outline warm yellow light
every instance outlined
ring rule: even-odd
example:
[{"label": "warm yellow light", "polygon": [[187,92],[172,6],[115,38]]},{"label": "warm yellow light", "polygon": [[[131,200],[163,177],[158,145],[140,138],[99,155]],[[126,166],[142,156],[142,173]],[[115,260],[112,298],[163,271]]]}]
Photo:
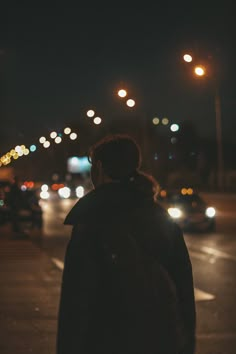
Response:
[{"label": "warm yellow light", "polygon": [[187,54],[186,53],[183,57],[184,61],[189,63],[190,61],[191,63],[193,59],[191,55]]},{"label": "warm yellow light", "polygon": [[56,136],[55,143],[57,144],[61,143],[62,139],[59,135],[57,138]]},{"label": "warm yellow light", "polygon": [[152,121],[154,125],[158,125],[160,121],[160,119],[156,117],[155,118],[154,117]]},{"label": "warm yellow light", "polygon": [[94,124],[98,125],[101,124],[102,120],[100,117],[95,117],[93,121],[94,123]]},{"label": "warm yellow light", "polygon": [[205,73],[205,69],[201,66],[196,66],[194,69],[195,74],[198,76],[203,76]]},{"label": "warm yellow light", "polygon": [[127,91],[123,89],[120,89],[118,92],[118,96],[122,98],[123,98],[127,96]]},{"label": "warm yellow light", "polygon": [[160,196],[164,198],[165,196],[166,198],[167,194],[166,190],[161,190],[160,195]]},{"label": "warm yellow light", "polygon": [[57,137],[57,133],[54,131],[50,133],[50,137],[53,139],[55,139]]},{"label": "warm yellow light", "polygon": [[21,145],[20,147],[23,152],[26,148],[25,145]]},{"label": "warm yellow light", "polygon": [[16,152],[13,148],[10,152],[11,156],[13,156]]},{"label": "warm yellow light", "polygon": [[187,194],[192,195],[193,193],[193,189],[192,188],[188,188],[187,193]]},{"label": "warm yellow light", "polygon": [[19,158],[18,154],[16,154],[13,156],[13,160],[14,158],[15,160]]},{"label": "warm yellow light", "polygon": [[88,110],[87,112],[87,116],[90,118],[94,117],[95,114],[94,110]]},{"label": "warm yellow light", "polygon": [[135,101],[132,99],[128,99],[126,103],[128,107],[132,107],[131,108],[135,106]]},{"label": "warm yellow light", "polygon": [[71,133],[70,135],[70,139],[73,140],[75,140],[77,138],[77,134],[75,133]]},{"label": "warm yellow light", "polygon": [[169,121],[169,119],[167,118],[163,118],[162,121],[163,126],[164,125],[168,125]]},{"label": "warm yellow light", "polygon": [[69,135],[71,132],[71,128],[67,127],[64,129],[64,133],[67,135]]},{"label": "warm yellow light", "polygon": [[182,194],[185,195],[189,192],[188,191],[186,188],[182,188],[181,191]]},{"label": "warm yellow light", "polygon": [[[40,137],[39,141],[42,145],[43,144],[46,142],[46,138],[42,136],[43,137]],[[16,151],[16,148],[15,149]]]},{"label": "warm yellow light", "polygon": [[23,153],[24,155],[28,155],[30,151],[28,150],[30,149],[25,148],[27,149],[24,149]]}]

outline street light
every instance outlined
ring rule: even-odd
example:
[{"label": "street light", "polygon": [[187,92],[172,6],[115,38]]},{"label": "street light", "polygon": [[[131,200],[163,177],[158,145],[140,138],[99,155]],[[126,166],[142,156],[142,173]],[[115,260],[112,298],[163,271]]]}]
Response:
[{"label": "street light", "polygon": [[[222,191],[223,185],[223,176],[224,164],[223,157],[222,136],[222,129],[221,108],[221,103],[219,87],[219,76],[216,66],[214,71],[215,75],[213,82],[214,82],[215,107],[216,130],[217,152],[217,181],[218,189]],[[205,76],[206,72],[205,68],[203,66],[199,65],[194,67],[194,71],[197,76],[201,77]],[[183,58],[186,62],[190,62],[194,59],[189,54],[185,54]],[[192,60],[191,61],[185,60],[188,56],[192,58]]]},{"label": "street light", "polygon": [[123,89],[120,89],[118,92],[118,96],[122,98],[123,98],[127,96],[127,91]]},{"label": "street light", "polygon": [[183,57],[184,61],[188,62],[192,62],[192,56],[189,54],[185,54]]},{"label": "street light", "polygon": [[126,105],[131,108],[135,106],[135,101],[133,99],[129,99],[126,101]]},{"label": "street light", "polygon": [[200,66],[196,66],[194,69],[194,71],[197,76],[204,76],[205,75],[205,71],[204,67]]}]

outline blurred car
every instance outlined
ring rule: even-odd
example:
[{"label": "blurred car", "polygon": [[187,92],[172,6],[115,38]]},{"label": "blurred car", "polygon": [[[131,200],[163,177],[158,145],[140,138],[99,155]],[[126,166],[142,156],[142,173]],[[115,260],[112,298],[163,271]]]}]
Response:
[{"label": "blurred car", "polygon": [[14,203],[12,203],[12,195],[9,199],[11,184],[9,183],[0,184],[0,225],[8,222],[12,222],[12,216],[17,217],[18,223],[28,223],[31,227],[37,226],[35,227],[41,228],[43,224],[42,209],[39,203],[39,199],[36,193],[36,191],[32,190],[28,190],[20,191],[17,197],[19,202],[17,208],[14,210],[12,210]]},{"label": "blurred car", "polygon": [[8,203],[7,205],[6,197],[7,193],[9,190],[10,183],[8,182],[6,182],[0,181],[0,225],[5,223],[8,220],[9,216],[10,209]]},{"label": "blurred car", "polygon": [[189,188],[190,189],[184,189],[184,192],[166,193],[167,192],[160,193],[160,197],[158,197],[158,202],[165,208],[172,219],[181,226],[182,229],[186,231],[192,231],[211,232],[215,231],[216,225],[215,215],[216,213],[215,208],[207,205],[207,204],[199,194],[193,192],[193,190]]}]

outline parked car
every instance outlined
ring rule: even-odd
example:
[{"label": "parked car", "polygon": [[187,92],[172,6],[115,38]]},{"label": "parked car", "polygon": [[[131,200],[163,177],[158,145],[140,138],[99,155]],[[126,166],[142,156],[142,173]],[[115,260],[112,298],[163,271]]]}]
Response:
[{"label": "parked car", "polygon": [[8,203],[7,205],[6,196],[8,190],[9,192],[9,182],[6,182],[0,181],[0,225],[6,223],[9,218],[9,213],[10,211]]},{"label": "parked car", "polygon": [[215,214],[216,216],[216,211],[214,207],[207,204],[199,194],[193,192],[192,188],[185,188],[181,190],[183,191],[170,193],[165,192],[161,193],[158,198],[158,202],[168,211],[168,213],[173,220],[180,225],[183,230],[188,231],[194,231],[211,232],[215,231],[216,225]]},{"label": "parked car", "polygon": [[24,223],[28,223],[32,227],[37,226],[35,227],[41,228],[43,224],[42,209],[39,203],[39,199],[35,191],[30,189],[25,191],[19,190],[17,195],[15,198],[17,202],[13,200],[14,196],[14,193],[10,193],[11,188],[11,184],[6,182],[7,183],[0,183],[0,224],[3,224],[9,222],[11,223],[13,217],[15,222]]}]

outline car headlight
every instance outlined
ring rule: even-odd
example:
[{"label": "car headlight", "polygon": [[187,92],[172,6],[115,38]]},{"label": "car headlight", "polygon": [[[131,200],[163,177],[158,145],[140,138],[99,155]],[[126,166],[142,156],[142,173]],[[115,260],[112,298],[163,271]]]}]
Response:
[{"label": "car headlight", "polygon": [[48,199],[49,199],[50,195],[48,191],[46,190],[42,190],[40,193],[40,198],[45,200]]},{"label": "car headlight", "polygon": [[168,212],[171,217],[174,218],[180,218],[182,215],[182,213],[180,209],[176,208],[168,208]]},{"label": "car headlight", "polygon": [[62,187],[64,188],[60,188],[58,191],[59,196],[62,198],[66,199],[70,197],[71,193],[71,191],[69,187]]},{"label": "car headlight", "polygon": [[82,198],[84,195],[84,190],[83,186],[78,186],[76,189],[76,195],[78,198]]},{"label": "car headlight", "polygon": [[212,207],[208,207],[205,212],[206,216],[210,218],[213,218],[215,216],[216,212],[214,208]]}]

